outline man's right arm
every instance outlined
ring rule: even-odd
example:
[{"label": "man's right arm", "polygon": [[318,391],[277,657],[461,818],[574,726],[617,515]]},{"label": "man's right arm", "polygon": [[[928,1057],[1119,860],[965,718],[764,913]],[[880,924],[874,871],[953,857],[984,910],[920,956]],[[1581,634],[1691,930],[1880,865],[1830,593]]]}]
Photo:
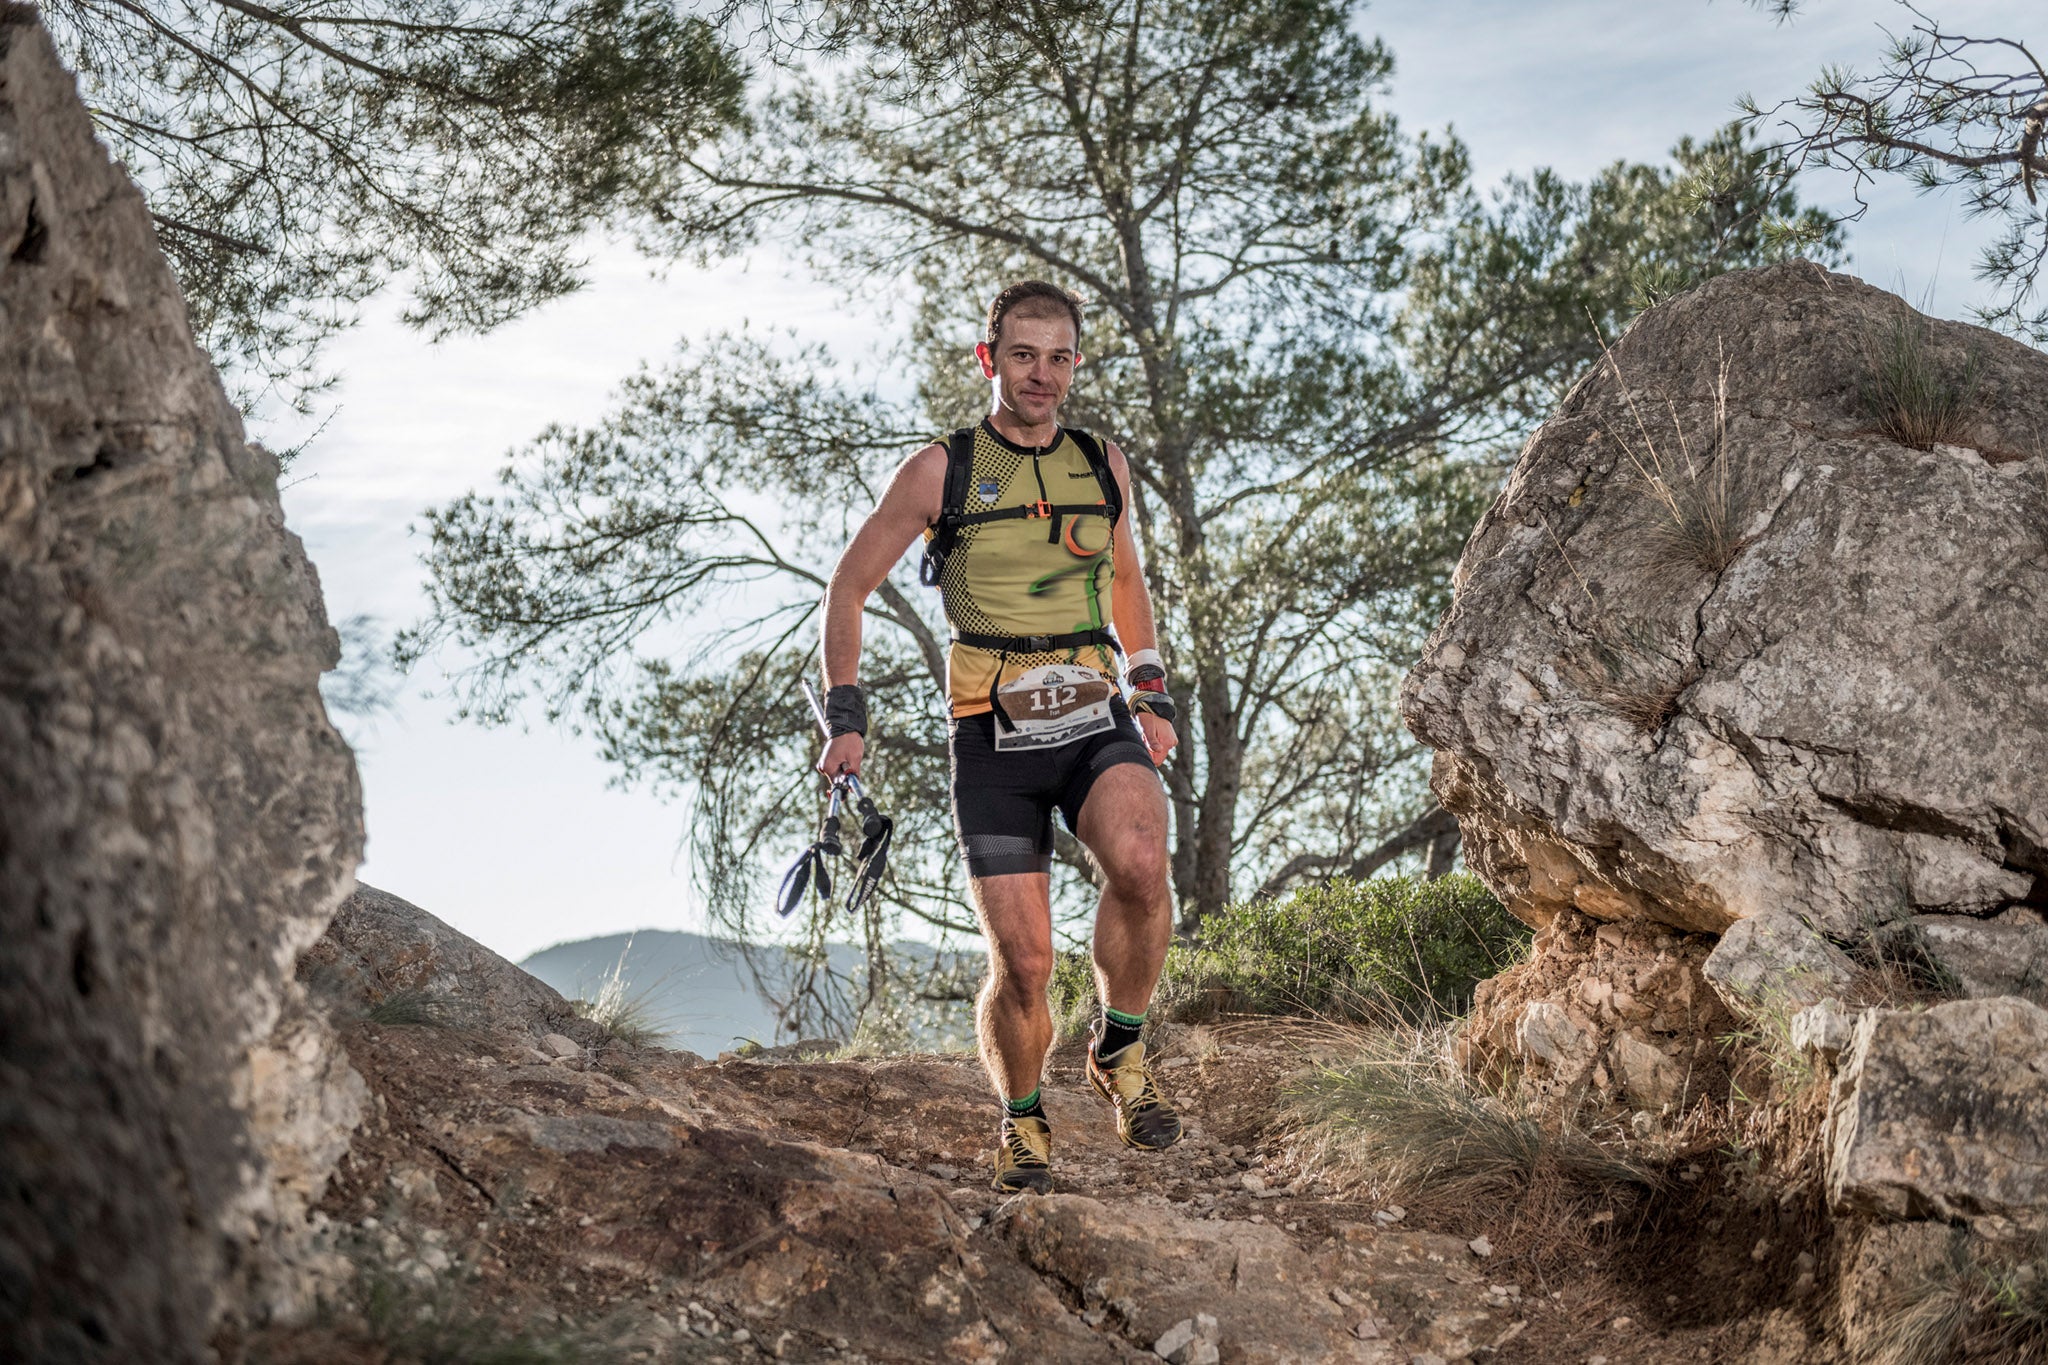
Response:
[{"label": "man's right arm", "polygon": [[[864,604],[925,529],[936,522],[942,506],[947,450],[942,444],[931,444],[911,455],[898,469],[875,509],[869,514],[842,555],[830,579],[825,597],[822,651],[825,688],[857,684]],[[830,738],[817,765],[828,776],[843,772],[859,773],[864,751],[863,736],[851,733]]]}]

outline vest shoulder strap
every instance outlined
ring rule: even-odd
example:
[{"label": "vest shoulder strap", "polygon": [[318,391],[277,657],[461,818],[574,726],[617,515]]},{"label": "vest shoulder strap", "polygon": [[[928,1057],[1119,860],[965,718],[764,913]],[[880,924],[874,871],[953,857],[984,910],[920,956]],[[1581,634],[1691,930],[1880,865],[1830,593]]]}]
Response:
[{"label": "vest shoulder strap", "polygon": [[953,430],[945,441],[947,459],[939,518],[927,540],[920,566],[920,581],[927,586],[937,587],[946,561],[958,539],[961,517],[965,509],[973,459],[975,427],[964,427]]},{"label": "vest shoulder strap", "polygon": [[1090,431],[1079,428],[1067,428],[1067,434],[1073,438],[1098,482],[1112,527],[1119,521],[1122,510],[1122,499],[1120,490],[1108,461],[1105,447]]}]

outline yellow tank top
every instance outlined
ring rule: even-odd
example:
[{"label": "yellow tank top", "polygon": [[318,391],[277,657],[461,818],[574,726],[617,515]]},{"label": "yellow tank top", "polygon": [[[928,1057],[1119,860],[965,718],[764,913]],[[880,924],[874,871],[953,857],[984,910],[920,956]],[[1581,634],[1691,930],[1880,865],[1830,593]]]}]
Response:
[{"label": "yellow tank top", "polygon": [[[1071,515],[1057,519],[1028,517],[962,526],[938,583],[946,618],[956,632],[1010,635],[1056,635],[1112,627],[1113,531],[1105,506],[1103,515]],[[1002,438],[985,420],[976,428],[963,512],[972,513],[1045,502],[1101,504],[1103,490],[1079,445],[1064,429],[1051,449],[1038,453]],[[1071,663],[1115,682],[1117,671],[1113,652],[1106,646],[1028,653],[990,651],[955,640],[948,658],[948,696],[953,717],[989,712],[991,690],[1042,666]]]}]

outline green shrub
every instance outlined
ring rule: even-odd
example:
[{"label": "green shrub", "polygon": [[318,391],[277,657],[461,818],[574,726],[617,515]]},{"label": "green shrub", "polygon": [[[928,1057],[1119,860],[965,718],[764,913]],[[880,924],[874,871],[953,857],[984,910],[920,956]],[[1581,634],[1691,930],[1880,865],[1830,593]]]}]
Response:
[{"label": "green shrub", "polygon": [[[1234,905],[1204,921],[1193,941],[1171,946],[1152,1015],[1182,1021],[1198,1021],[1226,1013],[1311,1015],[1339,1019],[1430,1019],[1468,1011],[1476,985],[1520,958],[1531,931],[1511,917],[1476,877],[1462,873],[1432,881],[1394,875],[1361,882],[1342,879],[1302,889],[1281,900]],[[1094,1010],[1094,988],[1087,955],[1064,956],[1055,968],[1051,994],[1056,1025],[1064,1037],[1083,1031]]]}]

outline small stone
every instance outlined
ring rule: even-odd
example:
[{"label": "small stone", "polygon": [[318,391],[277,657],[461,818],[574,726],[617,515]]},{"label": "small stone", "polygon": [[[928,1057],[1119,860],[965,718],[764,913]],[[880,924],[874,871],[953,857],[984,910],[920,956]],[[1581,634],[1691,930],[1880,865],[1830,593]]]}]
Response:
[{"label": "small stone", "polygon": [[1167,1329],[1153,1344],[1153,1352],[1162,1359],[1173,1360],[1175,1354],[1194,1341],[1197,1335],[1195,1320],[1191,1317],[1177,1322]]},{"label": "small stone", "polygon": [[1092,1329],[1100,1329],[1106,1319],[1106,1314],[1102,1308],[1090,1308],[1080,1315],[1085,1325]]},{"label": "small stone", "polygon": [[1449,1365],[1445,1358],[1432,1352],[1424,1352],[1411,1355],[1409,1365]]},{"label": "small stone", "polygon": [[1624,1331],[1632,1327],[1633,1321],[1631,1317],[1625,1315],[1614,1318],[1610,1325],[1613,1331]]},{"label": "small stone", "polygon": [[1355,1299],[1340,1287],[1332,1287],[1329,1292],[1331,1299],[1341,1307],[1348,1308],[1355,1306]]},{"label": "small stone", "polygon": [[751,1340],[751,1332],[746,1328],[742,1327],[734,1330],[730,1335],[730,1341],[743,1344]]},{"label": "small stone", "polygon": [[578,1227],[585,1228],[592,1226],[595,1221],[594,1217],[588,1214],[581,1216],[578,1220]]},{"label": "small stone", "polygon": [[1362,1340],[1375,1340],[1381,1337],[1381,1327],[1374,1318],[1368,1317],[1353,1325],[1351,1332],[1355,1338]]},{"label": "small stone", "polygon": [[1267,1192],[1267,1184],[1263,1177],[1253,1172],[1245,1172],[1239,1178],[1239,1183],[1243,1189],[1251,1193],[1255,1196],[1261,1196]]},{"label": "small stone", "polygon": [[1480,1258],[1487,1258],[1492,1255],[1494,1249],[1489,1239],[1483,1234],[1470,1240],[1468,1246],[1472,1254]]},{"label": "small stone", "polygon": [[1761,1239],[1751,1248],[1750,1257],[1753,1263],[1762,1263],[1768,1256],[1772,1245],[1768,1239]]},{"label": "small stone", "polygon": [[542,1038],[542,1049],[554,1057],[568,1058],[580,1055],[582,1051],[581,1046],[571,1039],[559,1033],[549,1033]]},{"label": "small stone", "polygon": [[1201,1339],[1207,1341],[1217,1340],[1220,1328],[1218,1319],[1213,1315],[1205,1313],[1196,1314],[1195,1322],[1197,1335]]},{"label": "small stone", "polygon": [[959,1180],[959,1172],[957,1168],[951,1165],[942,1163],[933,1163],[927,1167],[928,1172],[934,1177],[940,1180],[951,1182]]}]

